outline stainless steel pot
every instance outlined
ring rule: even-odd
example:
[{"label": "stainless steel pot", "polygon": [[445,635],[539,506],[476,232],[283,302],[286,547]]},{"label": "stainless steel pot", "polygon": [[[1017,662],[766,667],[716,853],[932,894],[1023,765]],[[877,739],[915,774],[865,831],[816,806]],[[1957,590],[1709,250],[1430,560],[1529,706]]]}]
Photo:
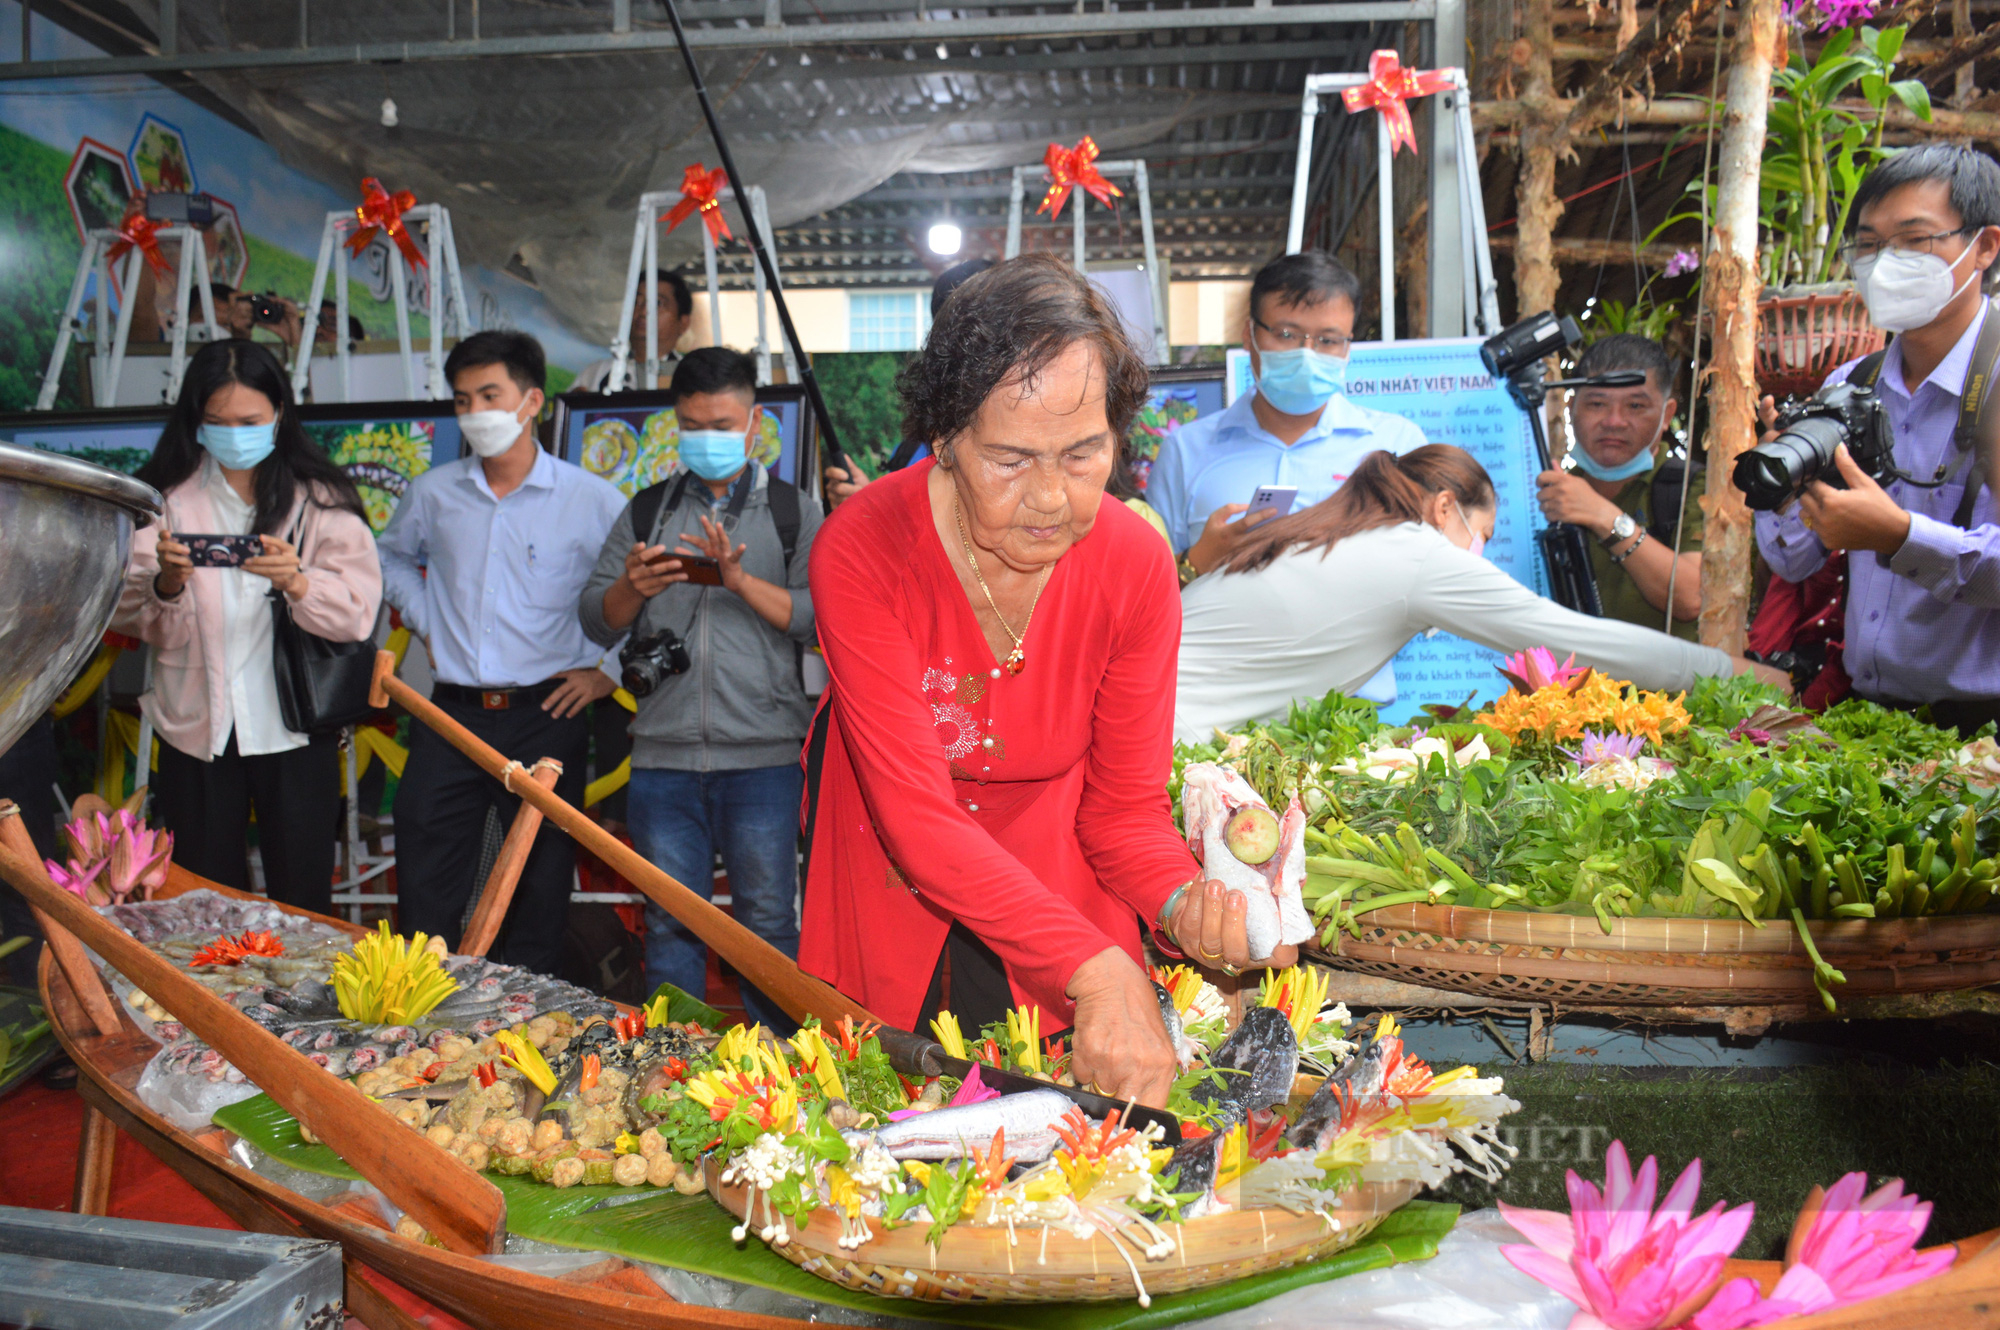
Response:
[{"label": "stainless steel pot", "polygon": [[115,609],[135,528],[153,522],[162,512],[163,498],[151,487],[120,473],[59,454],[0,443],[0,751],[4,751],[45,711],[99,643]]}]

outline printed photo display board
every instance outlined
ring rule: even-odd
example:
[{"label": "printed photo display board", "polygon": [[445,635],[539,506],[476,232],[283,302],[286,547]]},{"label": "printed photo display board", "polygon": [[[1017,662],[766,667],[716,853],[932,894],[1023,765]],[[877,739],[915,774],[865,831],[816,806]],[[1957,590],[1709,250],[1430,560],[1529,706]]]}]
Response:
[{"label": "printed photo display board", "polygon": [[[667,476],[679,460],[679,426],[668,392],[660,390],[608,394],[563,394],[558,397],[555,430],[557,455],[611,482],[629,496]],[[817,494],[812,463],[814,437],[810,408],[800,387],[780,385],[759,388],[756,399],[761,410],[753,456],[779,478]]]}]

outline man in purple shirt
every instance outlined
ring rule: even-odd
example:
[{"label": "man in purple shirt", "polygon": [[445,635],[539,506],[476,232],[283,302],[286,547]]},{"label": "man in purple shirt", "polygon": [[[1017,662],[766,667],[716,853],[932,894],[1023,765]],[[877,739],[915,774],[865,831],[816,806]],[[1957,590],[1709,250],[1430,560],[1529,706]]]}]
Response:
[{"label": "man in purple shirt", "polygon": [[[1944,481],[1932,489],[1893,478],[1885,488],[1863,473],[1843,448],[1836,458],[1846,489],[1815,481],[1789,511],[1756,515],[1757,545],[1777,576],[1796,583],[1810,576],[1833,550],[1847,550],[1849,575],[1844,662],[1858,695],[1905,710],[1928,704],[1934,721],[1969,734],[1987,721],[2000,721],[2000,518],[1993,487],[2000,479],[1989,411],[1976,459],[1961,452],[1954,437],[1963,393],[1992,368],[1971,363],[1985,321],[1999,317],[1981,290],[2000,255],[2000,164],[1968,147],[1935,144],[1898,153],[1872,171],[1855,196],[1857,227],[1846,250],[1875,325],[1895,333],[1875,385],[1893,428],[1895,466],[1908,477]],[[1967,483],[1978,488],[1965,526],[1955,523]],[[1833,371],[1827,382],[1844,381],[1858,360]],[[1767,427],[1774,413],[1768,397],[1762,405]]]}]

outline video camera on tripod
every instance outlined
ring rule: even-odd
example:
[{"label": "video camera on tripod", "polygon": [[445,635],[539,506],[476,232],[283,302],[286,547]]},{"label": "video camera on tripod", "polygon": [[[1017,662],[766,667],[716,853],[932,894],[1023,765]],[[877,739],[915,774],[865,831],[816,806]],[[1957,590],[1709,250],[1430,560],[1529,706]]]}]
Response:
[{"label": "video camera on tripod", "polygon": [[[1581,331],[1573,318],[1544,311],[1511,325],[1481,345],[1481,358],[1491,374],[1506,383],[1511,396],[1529,417],[1541,469],[1553,469],[1542,412],[1548,391],[1555,388],[1636,387],[1646,383],[1645,370],[1621,370],[1584,378],[1544,381],[1544,360],[1582,342]],[[1549,573],[1552,599],[1567,608],[1599,618],[1604,612],[1593,572],[1585,530],[1571,524],[1550,524],[1536,536]]]}]

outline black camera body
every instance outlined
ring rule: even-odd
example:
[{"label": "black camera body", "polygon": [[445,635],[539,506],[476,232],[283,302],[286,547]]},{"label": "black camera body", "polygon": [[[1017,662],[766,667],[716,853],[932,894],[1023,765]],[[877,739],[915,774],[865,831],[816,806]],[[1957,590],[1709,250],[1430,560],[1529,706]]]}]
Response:
[{"label": "black camera body", "polygon": [[1732,479],[1753,511],[1776,511],[1797,498],[1815,479],[1835,488],[1846,488],[1835,461],[1836,450],[1844,444],[1858,467],[1871,478],[1881,482],[1896,475],[1893,457],[1894,432],[1880,397],[1870,386],[1844,382],[1824,387],[1810,399],[1785,406],[1777,417],[1777,437],[1742,453],[1736,462]]},{"label": "black camera body", "polygon": [[1582,341],[1580,328],[1572,317],[1545,311],[1523,319],[1490,338],[1480,346],[1482,361],[1496,380],[1512,382],[1532,367]]},{"label": "black camera body", "polygon": [[286,312],[280,297],[273,293],[268,292],[251,296],[253,325],[278,326],[284,322]]},{"label": "black camera body", "polygon": [[636,698],[643,698],[651,694],[665,678],[687,673],[691,668],[691,658],[684,640],[670,629],[662,628],[658,632],[630,640],[620,653],[621,681],[625,689]]}]

